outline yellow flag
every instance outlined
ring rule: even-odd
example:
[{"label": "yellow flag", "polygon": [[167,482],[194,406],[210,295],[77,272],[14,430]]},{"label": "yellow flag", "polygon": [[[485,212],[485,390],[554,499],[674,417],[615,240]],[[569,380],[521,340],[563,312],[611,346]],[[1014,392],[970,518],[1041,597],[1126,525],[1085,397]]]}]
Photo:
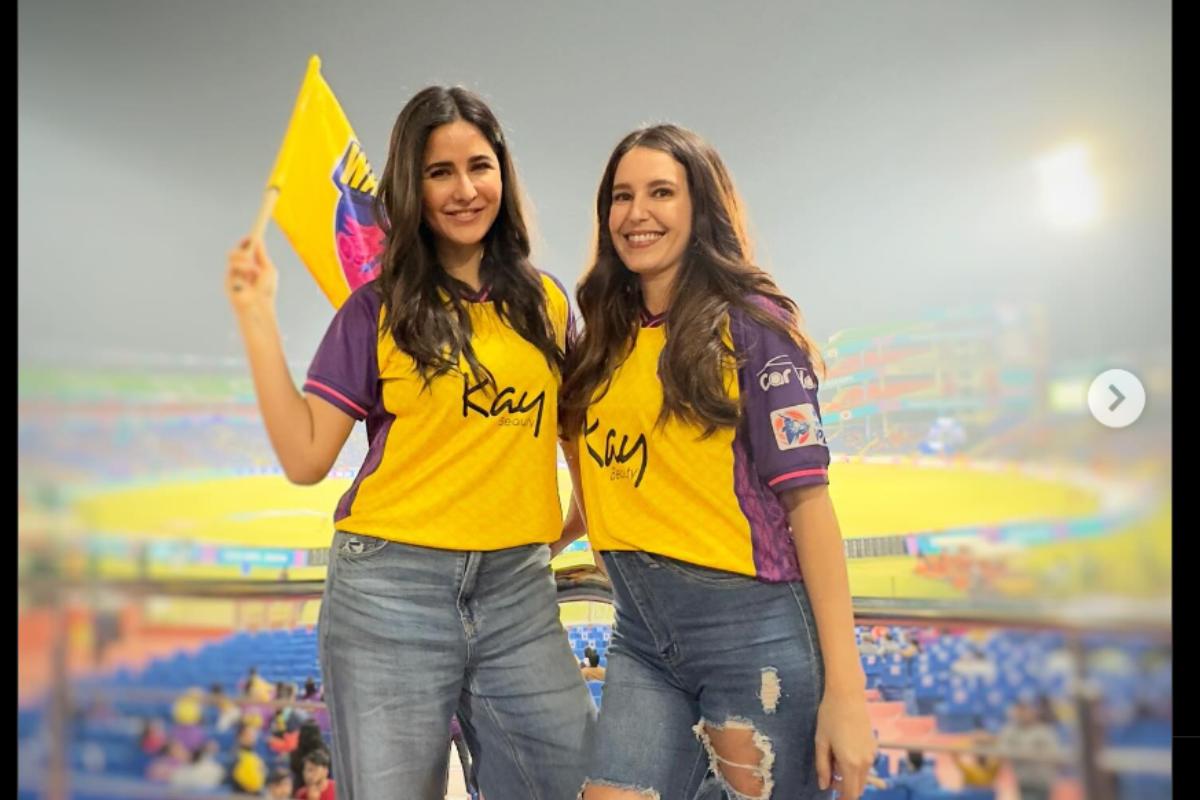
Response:
[{"label": "yellow flag", "polygon": [[339,308],[353,290],[377,276],[384,235],[374,218],[373,201],[378,182],[346,116],[320,72],[320,59],[314,55],[311,59],[267,187],[279,190],[272,216],[331,303]]}]

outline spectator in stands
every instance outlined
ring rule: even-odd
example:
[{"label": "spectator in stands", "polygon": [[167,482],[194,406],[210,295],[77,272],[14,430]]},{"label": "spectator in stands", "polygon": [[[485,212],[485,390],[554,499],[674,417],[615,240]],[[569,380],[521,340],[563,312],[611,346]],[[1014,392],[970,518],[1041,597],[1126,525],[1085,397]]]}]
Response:
[{"label": "spectator in stands", "polygon": [[926,761],[923,752],[916,750],[908,750],[904,758],[899,761],[898,768],[898,773],[918,773],[924,768]]},{"label": "spectator in stands", "polygon": [[[884,753],[877,750],[875,759],[865,778],[865,785],[877,789],[884,789],[888,787],[888,782],[882,777],[890,772],[889,765],[889,757]],[[873,729],[872,733],[877,744],[879,736],[877,729]]]},{"label": "spectator in stands", "polygon": [[[276,691],[275,700],[285,702],[295,702],[297,698],[297,687],[294,683],[283,681],[276,683]],[[289,711],[293,710],[289,706]]]},{"label": "spectator in stands", "polygon": [[[1010,711],[1010,722],[1003,727],[997,736],[999,747],[1016,755],[1053,757],[1061,752],[1058,736],[1052,720],[1046,716],[1050,713],[1048,705],[1026,698],[1017,702]],[[1011,765],[1018,783],[1022,800],[1049,800],[1058,772],[1058,767],[1052,763],[1014,759]]]},{"label": "spectator in stands", "polygon": [[264,726],[264,719],[256,709],[251,707],[246,707],[243,711],[241,719],[238,726],[238,731],[243,727],[249,727],[261,732]]},{"label": "spectator in stands", "polygon": [[[285,721],[288,721],[289,730],[296,730],[299,726],[300,722],[311,716],[306,712],[296,708],[292,705],[287,705],[283,707]],[[283,683],[281,692],[276,699],[288,703],[293,703],[297,701],[297,686],[292,683]]]},{"label": "spectator in stands", "polygon": [[858,645],[858,649],[861,656],[865,656],[878,655],[880,651],[874,636],[870,631],[866,631],[862,635]]},{"label": "spectator in stands", "polygon": [[229,785],[236,791],[251,794],[257,794],[264,788],[267,771],[267,765],[259,755],[252,749],[239,747],[235,751],[228,779]]},{"label": "spectator in stands", "polygon": [[246,679],[239,684],[244,696],[250,696],[253,690],[265,681],[259,676],[257,666],[250,666],[248,672]]},{"label": "spectator in stands", "polygon": [[899,762],[898,773],[889,783],[890,786],[907,787],[911,793],[929,791],[934,791],[940,788],[937,779],[930,762],[926,760],[922,751],[908,750],[905,758]]},{"label": "spectator in stands", "polygon": [[916,629],[913,639],[918,646],[923,648],[936,644],[941,635],[938,629],[932,627]]},{"label": "spectator in stands", "polygon": [[249,687],[246,693],[247,699],[255,703],[262,704],[257,707],[260,717],[268,718],[274,711],[269,704],[275,699],[275,689],[270,683],[263,679],[259,678],[249,682]]},{"label": "spectator in stands", "polygon": [[257,744],[262,722],[244,716],[238,727],[235,737],[233,755],[229,778],[230,784],[237,790],[252,794],[260,791],[265,783],[267,766],[257,751]]},{"label": "spectator in stands", "polygon": [[195,752],[201,748],[207,738],[207,734],[202,724],[202,692],[198,689],[190,689],[173,704],[172,711],[174,724],[171,730],[171,737],[180,741],[188,748],[189,752]]},{"label": "spectator in stands", "polygon": [[299,800],[336,800],[335,782],[329,777],[330,767],[330,756],[328,750],[322,747],[311,751],[304,756],[303,763],[303,777],[304,783],[295,793],[295,797]]},{"label": "spectator in stands", "polygon": [[240,706],[230,698],[225,695],[223,687],[219,684],[213,684],[210,690],[210,694],[217,711],[217,716],[215,728],[218,733],[222,733],[234,727],[240,721],[242,713]]},{"label": "spectator in stands", "polygon": [[191,763],[179,768],[170,776],[169,783],[176,787],[201,790],[209,790],[217,788],[224,782],[227,768],[218,761],[219,746],[215,741],[207,740],[196,750]]},{"label": "spectator in stands", "polygon": [[[270,703],[274,698],[274,688],[270,683],[260,676],[256,666],[250,666],[246,680],[241,682],[240,687],[244,698],[255,703]],[[259,709],[260,717],[264,712]],[[264,713],[269,714],[270,710]]]},{"label": "spectator in stands", "polygon": [[598,651],[594,647],[588,646],[584,652],[584,665],[581,670],[584,680],[604,680],[606,672],[605,668],[600,666],[600,659]]},{"label": "spectator in stands", "polygon": [[143,753],[149,755],[157,755],[164,751],[168,741],[166,727],[160,719],[151,718],[144,721],[139,744]]},{"label": "spectator in stands", "polygon": [[267,744],[271,752],[278,755],[289,754],[298,747],[300,718],[294,714],[288,714],[290,709],[284,708],[279,708],[275,712],[270,723]]},{"label": "spectator in stands", "polygon": [[304,756],[316,749],[327,749],[320,727],[315,721],[308,720],[300,724],[297,746],[290,754],[289,762],[294,784],[298,786],[303,785],[303,762]]},{"label": "spectator in stands", "polygon": [[243,722],[247,720],[263,728],[274,715],[275,711],[273,703],[275,690],[273,685],[261,678],[252,682],[243,704],[242,711]]},{"label": "spectator in stands", "polygon": [[193,755],[183,743],[175,739],[170,739],[161,754],[150,762],[146,770],[147,779],[154,782],[167,783],[178,769],[190,763]]},{"label": "spectator in stands", "polygon": [[315,701],[319,699],[319,692],[318,687],[313,677],[309,676],[305,682],[302,697],[303,700],[308,701]]},{"label": "spectator in stands", "polygon": [[960,658],[953,663],[952,671],[966,676],[979,677],[990,683],[995,681],[997,668],[995,663],[976,645],[972,643]]},{"label": "spectator in stands", "polygon": [[121,616],[120,599],[106,594],[101,596],[94,618],[93,633],[93,658],[94,666],[98,669],[103,665],[104,657],[109,647],[119,641],[121,636]]},{"label": "spectator in stands", "polygon": [[272,768],[267,777],[263,796],[277,800],[290,800],[293,796],[293,778],[290,769],[282,766],[277,766]]},{"label": "spectator in stands", "polygon": [[901,652],[901,645],[891,636],[890,632],[885,630],[880,636],[878,640],[878,651],[880,655],[892,655]]},{"label": "spectator in stands", "polygon": [[244,718],[239,724],[235,736],[235,747],[246,749],[255,749],[258,741],[261,729],[261,722],[251,718]]},{"label": "spectator in stands", "polygon": [[971,754],[972,753],[954,753],[952,757],[955,764],[961,772],[964,788],[993,788],[1001,763],[999,759],[992,756]]}]

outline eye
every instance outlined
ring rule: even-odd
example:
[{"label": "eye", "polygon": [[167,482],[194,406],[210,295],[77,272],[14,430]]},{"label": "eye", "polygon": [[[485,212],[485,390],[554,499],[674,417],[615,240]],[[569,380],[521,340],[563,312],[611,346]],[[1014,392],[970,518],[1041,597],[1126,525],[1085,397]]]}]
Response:
[{"label": "eye", "polygon": [[670,189],[666,187],[658,187],[652,192],[652,197],[657,198],[668,198],[674,196],[674,192]]},{"label": "eye", "polygon": [[480,172],[489,171],[495,168],[491,162],[483,161],[475,163],[472,167],[473,171]]},{"label": "eye", "polygon": [[613,194],[612,202],[626,202],[631,200],[632,196],[630,192],[626,191],[618,191]]},{"label": "eye", "polygon": [[442,178],[448,176],[451,171],[447,168],[443,167],[438,167],[427,172],[427,177],[435,179]]}]

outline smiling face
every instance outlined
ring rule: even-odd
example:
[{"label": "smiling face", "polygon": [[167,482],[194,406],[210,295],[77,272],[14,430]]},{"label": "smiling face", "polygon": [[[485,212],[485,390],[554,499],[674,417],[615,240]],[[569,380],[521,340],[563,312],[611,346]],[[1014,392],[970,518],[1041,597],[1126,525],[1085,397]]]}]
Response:
[{"label": "smiling face", "polygon": [[500,209],[503,186],[499,162],[495,151],[477,127],[463,120],[456,120],[433,129],[426,143],[422,169],[422,195],[424,220],[439,243],[460,248],[480,245],[496,219]]},{"label": "smiling face", "polygon": [[614,174],[608,224],[610,234],[617,253],[624,265],[644,282],[652,278],[673,282],[682,264],[692,234],[692,205],[685,167],[667,152],[645,147],[634,147],[622,157]]}]

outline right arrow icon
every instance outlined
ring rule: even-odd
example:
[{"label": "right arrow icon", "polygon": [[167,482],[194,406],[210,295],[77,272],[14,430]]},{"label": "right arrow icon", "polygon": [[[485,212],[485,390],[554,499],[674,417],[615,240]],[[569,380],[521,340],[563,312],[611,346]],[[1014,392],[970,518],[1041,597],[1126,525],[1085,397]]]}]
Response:
[{"label": "right arrow icon", "polygon": [[1108,388],[1115,395],[1116,399],[1109,407],[1109,411],[1115,411],[1118,406],[1125,400],[1125,396],[1119,391],[1115,385],[1110,384]]},{"label": "right arrow icon", "polygon": [[1087,405],[1095,419],[1103,425],[1110,428],[1123,428],[1135,422],[1143,411],[1146,401],[1145,389],[1136,376],[1126,370],[1118,369],[1109,369],[1097,376],[1090,385],[1087,394]]}]

